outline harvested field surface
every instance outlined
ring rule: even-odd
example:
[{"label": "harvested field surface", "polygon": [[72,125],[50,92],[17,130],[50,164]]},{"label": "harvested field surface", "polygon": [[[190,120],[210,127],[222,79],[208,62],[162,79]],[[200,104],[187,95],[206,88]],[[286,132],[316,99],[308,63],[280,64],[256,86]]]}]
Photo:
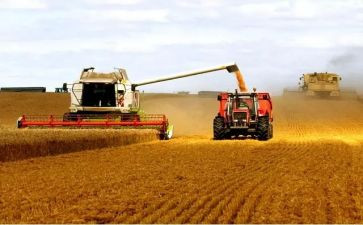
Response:
[{"label": "harvested field surface", "polygon": [[147,112],[165,112],[178,130],[178,137],[169,141],[156,141],[125,146],[10,162],[0,163],[0,223],[201,223],[363,223],[363,118],[361,114],[363,106],[359,101],[350,99],[325,99],[290,97],[274,97],[275,137],[271,141],[241,140],[211,141],[211,123],[218,106],[216,99],[200,98],[193,96],[152,95],[146,96],[142,104]]}]

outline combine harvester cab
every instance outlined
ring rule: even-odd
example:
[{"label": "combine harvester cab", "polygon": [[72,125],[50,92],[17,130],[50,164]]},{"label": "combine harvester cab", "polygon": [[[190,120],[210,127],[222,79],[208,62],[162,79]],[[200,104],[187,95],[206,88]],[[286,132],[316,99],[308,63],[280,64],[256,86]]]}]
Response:
[{"label": "combine harvester cab", "polygon": [[125,69],[118,69],[114,72],[108,73],[99,73],[95,72],[93,67],[85,68],[82,72],[79,80],[70,85],[71,104],[69,108],[69,112],[61,116],[30,116],[24,115],[17,120],[17,128],[116,128],[135,128],[157,129],[160,133],[160,139],[170,139],[173,134],[173,126],[170,125],[165,115],[161,114],[145,114],[140,110],[139,97],[139,91],[135,89],[139,86],[162,82],[192,76],[208,73],[221,70],[226,70],[231,73],[239,71],[238,66],[234,63],[193,71],[176,74],[153,80],[137,83],[130,83]]},{"label": "combine harvester cab", "polygon": [[238,93],[237,91],[234,93],[220,93],[217,100],[220,102],[219,111],[213,122],[214,138],[216,140],[236,138],[240,136],[247,137],[254,137],[260,140],[267,140],[273,137],[273,128],[272,101],[269,93],[258,93],[254,92],[250,93]]}]

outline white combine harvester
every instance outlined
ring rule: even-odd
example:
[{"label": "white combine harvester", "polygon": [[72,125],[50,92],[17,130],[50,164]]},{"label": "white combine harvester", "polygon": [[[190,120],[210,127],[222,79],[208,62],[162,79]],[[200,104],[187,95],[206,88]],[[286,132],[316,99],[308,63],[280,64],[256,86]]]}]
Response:
[{"label": "white combine harvester", "polygon": [[238,66],[234,63],[230,63],[224,65],[188,72],[166,76],[166,77],[138,83],[131,83],[127,75],[126,70],[120,69],[110,73],[101,73],[95,72],[93,67],[84,69],[81,74],[80,79],[74,83],[70,84],[71,104],[68,112],[61,116],[28,116],[24,115],[17,120],[17,128],[35,127],[58,128],[148,128],[159,130],[161,139],[167,139],[171,138],[173,131],[173,127],[169,124],[165,115],[159,114],[145,114],[140,110],[139,97],[139,91],[135,89],[139,86],[172,80],[222,70],[226,70],[230,73],[239,71]]}]

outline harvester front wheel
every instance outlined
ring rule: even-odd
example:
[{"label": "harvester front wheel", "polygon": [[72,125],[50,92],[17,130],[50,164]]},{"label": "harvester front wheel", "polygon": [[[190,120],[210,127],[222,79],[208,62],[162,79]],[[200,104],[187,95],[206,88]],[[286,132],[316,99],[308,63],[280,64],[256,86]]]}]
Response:
[{"label": "harvester front wheel", "polygon": [[224,122],[224,118],[219,116],[217,116],[216,118],[215,116],[213,123],[214,139],[219,140],[221,140],[225,138],[226,136],[226,131]]},{"label": "harvester front wheel", "polygon": [[269,116],[263,116],[259,118],[257,125],[257,136],[258,140],[266,140],[270,139],[272,134],[271,132],[272,128],[269,120]]},{"label": "harvester front wheel", "polygon": [[64,113],[63,118],[63,120],[64,122],[75,121],[77,120],[77,117],[74,115],[70,113]]}]

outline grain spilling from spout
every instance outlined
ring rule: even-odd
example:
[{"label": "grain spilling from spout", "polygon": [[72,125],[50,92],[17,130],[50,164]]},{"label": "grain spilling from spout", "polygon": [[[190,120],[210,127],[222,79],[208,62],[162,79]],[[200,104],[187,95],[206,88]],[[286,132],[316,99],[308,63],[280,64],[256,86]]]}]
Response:
[{"label": "grain spilling from spout", "polygon": [[238,82],[239,90],[242,92],[247,92],[248,90],[248,89],[244,80],[242,73],[239,70],[235,72],[236,77]]}]

